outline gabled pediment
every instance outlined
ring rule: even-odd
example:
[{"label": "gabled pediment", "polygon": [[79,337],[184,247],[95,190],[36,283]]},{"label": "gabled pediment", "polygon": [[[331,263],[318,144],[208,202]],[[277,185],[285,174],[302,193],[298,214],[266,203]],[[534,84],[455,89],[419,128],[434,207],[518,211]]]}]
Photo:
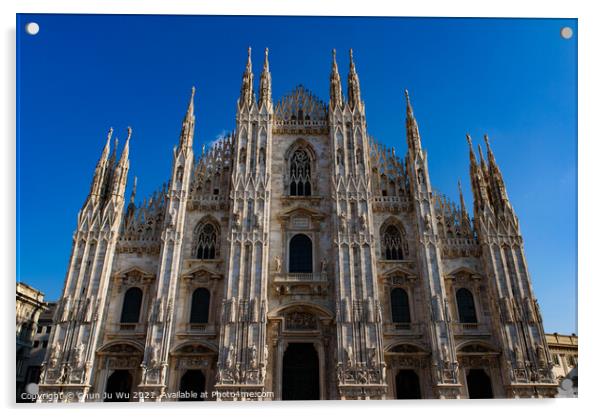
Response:
[{"label": "gabled pediment", "polygon": [[464,277],[468,277],[472,279],[480,279],[483,277],[477,271],[469,267],[465,266],[460,266],[445,274],[445,278],[449,279],[453,279],[457,277],[463,276]]},{"label": "gabled pediment", "polygon": [[383,272],[380,276],[384,278],[397,277],[403,276],[412,279],[417,279],[415,272],[404,266],[400,265],[397,265],[392,268]]},{"label": "gabled pediment", "polygon": [[118,278],[132,278],[136,277],[145,278],[154,278],[155,274],[154,272],[150,272],[143,269],[137,266],[133,266],[122,270],[115,273],[114,276]]},{"label": "gabled pediment", "polygon": [[279,220],[288,221],[293,217],[298,216],[303,216],[311,218],[313,220],[321,220],[325,217],[323,213],[314,209],[305,207],[295,207],[285,212],[279,216]]},{"label": "gabled pediment", "polygon": [[213,271],[202,265],[193,267],[186,271],[182,272],[181,278],[185,279],[197,279],[201,278],[210,279],[221,279],[222,275]]}]

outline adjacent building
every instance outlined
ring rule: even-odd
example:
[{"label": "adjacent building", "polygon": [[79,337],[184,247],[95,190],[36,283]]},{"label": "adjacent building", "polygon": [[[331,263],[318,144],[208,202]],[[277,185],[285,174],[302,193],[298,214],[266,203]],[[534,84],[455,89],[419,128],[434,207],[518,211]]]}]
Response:
[{"label": "adjacent building", "polygon": [[34,340],[38,325],[39,317],[46,310],[46,306],[43,293],[22,282],[17,282],[16,287],[16,387],[17,401],[20,401],[20,394],[24,392],[26,384],[32,381],[32,375],[29,366],[32,355],[36,353],[33,349],[35,344]]},{"label": "adjacent building", "polygon": [[[172,158],[169,182],[139,203],[135,177],[129,199],[125,194],[128,177],[131,128],[119,156],[110,131],[96,167],[90,191],[79,213],[63,294],[58,304],[40,385],[43,401],[167,401],[179,399],[240,400],[552,397],[557,391],[554,363],[543,329],[542,319],[529,275],[519,223],[487,136],[485,157],[479,144],[478,157],[468,136],[467,165],[470,172],[474,218],[469,216],[461,188],[459,204],[433,191],[425,148],[407,90],[405,154],[381,145],[367,130],[366,111],[352,52],[349,57],[346,96],[333,52],[328,103],[301,86],[274,102],[267,50],[256,90],[250,49],[235,113],[236,131],[194,156],[193,143],[196,122],[193,89]],[[144,138],[131,147],[143,152]]]},{"label": "adjacent building", "polygon": [[553,369],[554,375],[559,384],[559,396],[566,397],[577,397],[578,379],[577,373],[578,361],[578,338],[575,334],[567,335],[561,335],[557,333],[546,334],[546,338],[553,360]]}]

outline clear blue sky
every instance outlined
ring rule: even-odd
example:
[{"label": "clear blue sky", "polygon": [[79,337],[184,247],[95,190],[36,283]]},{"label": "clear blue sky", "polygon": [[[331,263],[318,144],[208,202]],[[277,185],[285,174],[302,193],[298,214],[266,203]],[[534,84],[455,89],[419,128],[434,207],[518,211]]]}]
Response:
[{"label": "clear blue sky", "polygon": [[[409,89],[429,161],[431,180],[435,188],[457,201],[457,179],[461,179],[471,206],[465,133],[470,132],[477,143],[488,133],[521,224],[531,276],[543,312],[546,331],[576,332],[577,180],[577,22],[573,19],[475,19],[262,17],[46,15],[19,15],[17,23],[18,93],[18,195],[17,278],[44,291],[50,300],[60,297],[78,213],[88,192],[93,172],[109,126],[124,140],[128,124],[133,127],[130,179],[138,175],[139,199],[149,194],[169,177],[172,149],[177,141],[191,86],[197,86],[195,150],[235,127],[235,106],[248,45],[252,46],[257,84],[265,46],[269,48],[275,101],[301,83],[327,101],[332,47],[337,49],[341,74],[346,85],[348,50],[352,46],[366,107],[369,132],[380,141],[406,153],[402,89]],[[25,35],[24,24],[30,21],[39,22],[41,30],[37,36]],[[572,26],[575,36],[568,41],[559,36],[562,26]]]}]

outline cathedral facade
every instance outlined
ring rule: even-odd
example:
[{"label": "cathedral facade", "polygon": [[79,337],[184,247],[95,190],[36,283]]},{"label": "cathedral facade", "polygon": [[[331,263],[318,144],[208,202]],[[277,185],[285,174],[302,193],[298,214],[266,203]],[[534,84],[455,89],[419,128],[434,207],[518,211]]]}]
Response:
[{"label": "cathedral facade", "polygon": [[40,382],[40,401],[164,401],[188,399],[243,400],[551,397],[556,393],[552,359],[545,338],[542,320],[529,276],[519,224],[487,137],[486,158],[479,145],[477,157],[467,136],[474,219],[469,218],[461,188],[459,205],[434,192],[416,119],[406,90],[407,153],[402,157],[381,145],[367,133],[365,108],[351,51],[345,97],[334,51],[330,79],[330,99],[326,104],[302,86],[274,103],[267,51],[256,93],[250,51],[238,100],[235,131],[194,158],[194,88],[173,155],[170,181],[136,205],[136,179],[129,198],[124,194],[128,175],[131,128],[119,157],[109,135],[95,170],[89,194],[78,216],[71,257]]}]

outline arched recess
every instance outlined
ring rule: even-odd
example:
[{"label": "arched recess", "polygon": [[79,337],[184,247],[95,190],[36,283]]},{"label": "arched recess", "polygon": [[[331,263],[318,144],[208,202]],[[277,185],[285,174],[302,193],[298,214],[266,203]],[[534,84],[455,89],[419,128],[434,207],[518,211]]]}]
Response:
[{"label": "arched recess", "polygon": [[121,314],[120,323],[138,323],[140,319],[140,313],[142,305],[143,293],[142,289],[138,287],[131,287],[124,294]]},{"label": "arched recess", "polygon": [[203,287],[198,287],[193,293],[191,298],[190,321],[191,324],[197,324],[208,323],[209,317],[211,294],[208,289]]},{"label": "arched recess", "polygon": [[333,312],[318,304],[307,301],[290,302],[275,309],[268,314],[269,325],[268,338],[278,342],[268,346],[267,356],[268,362],[274,365],[273,372],[275,399],[323,399],[327,398],[328,382],[328,376],[331,371],[331,365],[328,360],[326,345],[333,329],[334,317]]},{"label": "arched recess", "polygon": [[310,237],[302,233],[298,233],[293,236],[289,242],[289,250],[288,252],[289,256],[288,273],[313,273],[313,243]]},{"label": "arched recess", "polygon": [[220,250],[221,236],[219,222],[211,216],[205,216],[198,222],[193,234],[193,251],[192,256],[198,259],[217,259],[220,255]]},{"label": "arched recess", "polygon": [[98,392],[106,393],[104,401],[111,402],[136,401],[132,396],[132,393],[140,381],[140,366],[143,357],[144,347],[140,343],[129,340],[116,340],[102,346],[97,352],[99,359],[97,362],[98,370],[96,381],[98,385]]},{"label": "arched recess", "polygon": [[391,399],[415,399],[429,397],[431,376],[430,371],[430,353],[423,346],[410,342],[394,342],[385,347],[385,359],[387,366],[387,382],[389,389],[387,397]]},{"label": "arched recess", "polygon": [[196,398],[188,398],[188,400],[204,400],[198,395],[212,390],[215,383],[216,375],[218,348],[213,344],[209,342],[198,340],[200,341],[186,342],[177,345],[170,353],[170,367],[173,371],[169,375],[169,382],[174,391],[187,391],[192,397],[196,394]]},{"label": "arched recess", "polygon": [[476,310],[476,306],[473,293],[468,289],[463,287],[456,290],[456,301],[457,305],[458,317],[460,323],[476,323],[478,322]]}]

